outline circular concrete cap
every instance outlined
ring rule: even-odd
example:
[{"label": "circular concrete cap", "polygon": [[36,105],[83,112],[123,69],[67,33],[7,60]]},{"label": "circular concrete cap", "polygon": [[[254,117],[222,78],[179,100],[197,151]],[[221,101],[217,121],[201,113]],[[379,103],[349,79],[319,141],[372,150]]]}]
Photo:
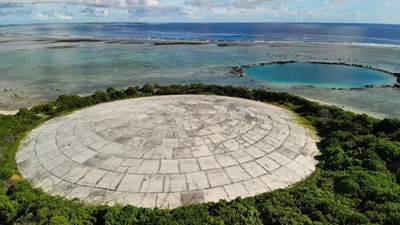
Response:
[{"label": "circular concrete cap", "polygon": [[50,120],[31,132],[21,145],[16,159],[22,174],[36,187],[41,187],[49,194],[82,199],[89,203],[102,204],[129,204],[141,207],[175,208],[182,205],[232,199],[251,196],[276,189],[287,187],[311,174],[315,169],[316,162],[313,157],[317,152],[316,141],[309,131],[296,123],[292,113],[279,107],[255,101],[229,97],[194,95],[180,95],[139,98],[101,104]]}]

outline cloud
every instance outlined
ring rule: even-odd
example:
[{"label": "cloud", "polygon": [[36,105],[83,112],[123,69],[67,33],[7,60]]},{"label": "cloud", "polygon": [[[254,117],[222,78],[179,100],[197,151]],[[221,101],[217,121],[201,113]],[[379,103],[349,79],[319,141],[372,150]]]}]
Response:
[{"label": "cloud", "polygon": [[239,7],[246,8],[250,8],[255,6],[258,5],[270,2],[279,3],[291,1],[293,0],[237,0],[234,2],[234,6]]},{"label": "cloud", "polygon": [[47,21],[58,20],[62,20],[66,21],[69,20],[73,20],[73,17],[68,15],[63,14],[56,12],[48,14],[39,12],[32,12],[31,16],[34,20],[41,21]]},{"label": "cloud", "polygon": [[363,0],[0,0],[0,24],[8,24],[17,21],[21,23],[31,23],[37,21],[61,21],[72,20],[78,22],[94,22],[98,21],[107,22],[123,22],[137,20],[152,22],[174,22],[179,21],[186,22],[213,22],[246,21],[261,22],[266,21],[291,22],[321,22],[325,21],[334,22],[378,22],[400,23],[400,17],[396,9],[400,8],[400,0],[367,1]]},{"label": "cloud", "polygon": [[[260,4],[271,2],[279,3],[284,2],[291,1],[293,0],[238,0],[230,1],[224,0],[220,1],[214,0],[185,0],[185,4],[193,6],[202,7],[222,7],[235,8],[233,7],[242,8],[250,8]],[[231,9],[227,9],[228,12]],[[223,11],[227,11],[225,10],[220,10]]]},{"label": "cloud", "polygon": [[162,17],[168,15],[188,15],[187,13],[183,11],[180,7],[164,6],[159,6],[155,7],[132,7],[132,8],[128,10],[130,18],[131,17],[146,17],[150,16],[157,17]]},{"label": "cloud", "polygon": [[332,5],[338,5],[343,2],[340,0],[329,0],[331,1],[327,4]]},{"label": "cloud", "polygon": [[18,7],[22,7],[22,4],[14,3],[0,3],[0,8],[9,8]]},{"label": "cloud", "polygon": [[108,14],[110,14],[108,9],[99,7],[87,6],[84,10],[80,11],[83,13],[87,16],[96,17],[105,17],[110,15]]},{"label": "cloud", "polygon": [[0,17],[3,17],[12,14],[19,14],[30,13],[30,11],[26,11],[28,10],[24,8],[22,4],[8,3],[0,3]]},{"label": "cloud", "polygon": [[[119,8],[125,8],[135,6],[148,6],[152,7],[160,5],[160,4],[159,0],[19,0],[18,3],[21,4],[29,4],[50,3],[57,3],[76,4],[85,5],[114,7]],[[0,4],[15,4],[15,1],[5,0],[0,0]]]},{"label": "cloud", "polygon": [[45,21],[47,21],[51,19],[52,18],[48,15],[38,12],[33,12],[32,15],[31,15],[34,20]]},{"label": "cloud", "polygon": [[219,5],[213,0],[186,0],[185,3],[186,4],[194,6],[203,7],[211,7]]},{"label": "cloud", "polygon": [[56,12],[54,13],[53,14],[53,19],[56,20],[73,20],[73,17],[69,15],[62,14],[57,12]]}]

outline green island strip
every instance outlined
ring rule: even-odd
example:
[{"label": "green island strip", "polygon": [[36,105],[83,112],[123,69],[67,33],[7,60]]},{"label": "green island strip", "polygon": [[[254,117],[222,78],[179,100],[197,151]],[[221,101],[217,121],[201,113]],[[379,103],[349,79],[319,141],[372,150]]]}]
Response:
[{"label": "green island strip", "polygon": [[[21,109],[17,115],[0,115],[0,218],[0,224],[105,224],[109,225],[126,224],[309,224],[400,224],[400,119],[375,119],[364,114],[360,115],[345,111],[337,107],[321,105],[290,94],[238,87],[197,84],[162,86],[146,84],[142,87],[131,87],[124,90],[108,88],[106,92],[98,91],[89,96],[63,95],[51,102],[28,109]],[[20,142],[29,131],[51,118],[79,109],[105,102],[129,98],[172,94],[205,94],[230,96],[272,103],[290,109],[299,115],[302,122],[314,127],[321,140],[319,147],[321,154],[316,156],[319,162],[313,175],[287,189],[282,189],[242,199],[238,198],[230,202],[222,200],[217,203],[209,203],[185,206],[170,210],[140,208],[133,206],[123,206],[89,205],[78,199],[68,200],[62,197],[49,196],[40,189],[34,188],[21,177],[16,166],[15,157]]]}]

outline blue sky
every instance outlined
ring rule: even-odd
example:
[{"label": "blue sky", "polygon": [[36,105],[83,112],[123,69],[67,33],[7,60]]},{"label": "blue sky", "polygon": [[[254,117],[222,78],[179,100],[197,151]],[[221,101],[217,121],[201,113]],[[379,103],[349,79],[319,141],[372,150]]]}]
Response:
[{"label": "blue sky", "polygon": [[0,0],[0,24],[50,23],[69,22],[344,22],[367,23],[381,23],[400,24],[400,0],[218,0],[90,0]]}]

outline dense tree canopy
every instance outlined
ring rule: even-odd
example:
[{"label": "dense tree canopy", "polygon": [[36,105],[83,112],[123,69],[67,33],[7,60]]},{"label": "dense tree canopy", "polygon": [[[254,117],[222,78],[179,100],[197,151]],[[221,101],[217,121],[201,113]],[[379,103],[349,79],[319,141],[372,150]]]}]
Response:
[{"label": "dense tree canopy", "polygon": [[[332,106],[323,106],[293,95],[238,87],[196,84],[188,85],[155,86],[148,84],[142,87],[133,87],[123,90],[108,88],[106,92],[98,91],[92,95],[83,97],[62,95],[58,99],[31,109],[21,109],[16,116],[0,116],[0,186],[0,224],[105,224],[109,225],[122,224],[335,224],[400,224],[400,120],[394,119],[377,120],[366,115],[357,115]],[[34,188],[19,176],[14,157],[19,143],[26,133],[41,123],[55,116],[77,109],[108,101],[144,96],[169,94],[211,94],[231,96],[262,101],[281,105],[294,111],[315,128],[321,138],[318,168],[312,176],[288,189],[274,191],[243,199],[185,206],[172,210],[146,209],[133,206],[95,206],[87,205],[77,199],[71,200],[47,195],[42,190]]]}]

